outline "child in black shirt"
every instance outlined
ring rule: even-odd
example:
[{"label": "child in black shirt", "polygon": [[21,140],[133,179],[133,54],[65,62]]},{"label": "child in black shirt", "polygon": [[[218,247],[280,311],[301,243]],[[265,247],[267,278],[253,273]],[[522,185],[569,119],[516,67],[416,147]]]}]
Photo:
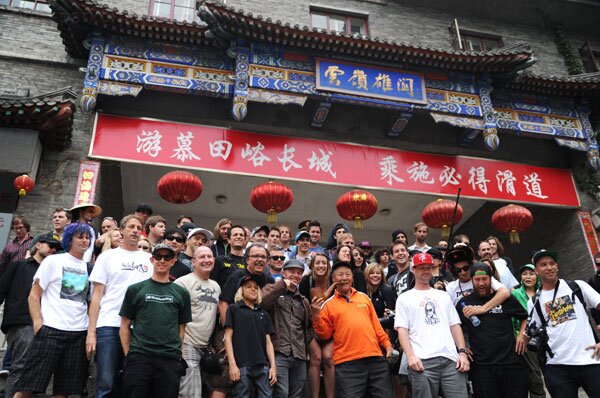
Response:
[{"label": "child in black shirt", "polygon": [[270,336],[274,331],[269,314],[258,306],[261,301],[260,281],[257,275],[252,274],[241,277],[235,299],[235,304],[230,305],[227,311],[225,325],[225,345],[229,367],[230,380],[235,383],[232,392],[232,398],[250,397],[251,385],[255,387],[257,398],[270,398],[272,394],[271,386],[276,383],[276,371],[274,350]]}]

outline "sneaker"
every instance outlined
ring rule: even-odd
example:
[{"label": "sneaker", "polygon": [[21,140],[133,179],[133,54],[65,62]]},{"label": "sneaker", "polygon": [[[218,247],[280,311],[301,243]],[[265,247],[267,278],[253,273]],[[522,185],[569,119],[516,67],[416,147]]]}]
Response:
[{"label": "sneaker", "polygon": [[8,369],[1,369],[0,372],[0,377],[2,376],[6,376],[10,373]]}]

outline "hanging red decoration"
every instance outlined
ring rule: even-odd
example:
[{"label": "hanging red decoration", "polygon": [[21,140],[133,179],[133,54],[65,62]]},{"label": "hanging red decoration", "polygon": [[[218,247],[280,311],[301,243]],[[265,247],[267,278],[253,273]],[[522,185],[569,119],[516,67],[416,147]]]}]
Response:
[{"label": "hanging red decoration", "polygon": [[186,171],[172,171],[161,177],[157,184],[158,193],[162,199],[171,203],[178,204],[184,204],[189,203],[195,200],[201,195],[203,188],[201,180],[195,175]]},{"label": "hanging red decoration", "polygon": [[267,221],[271,224],[277,223],[277,213],[280,213],[288,209],[293,204],[293,193],[290,188],[282,184],[270,180],[267,182],[257,186],[250,192],[250,201],[253,207],[259,211],[268,214]]},{"label": "hanging red decoration", "polygon": [[513,204],[508,205],[503,207],[494,212],[491,219],[492,225],[498,230],[502,232],[508,232],[511,244],[520,243],[519,232],[522,232],[528,229],[531,225],[533,221],[532,213],[527,209],[525,207]]},{"label": "hanging red decoration", "polygon": [[376,197],[369,192],[361,190],[352,190],[340,196],[336,203],[336,207],[339,215],[345,220],[354,221],[354,227],[357,229],[363,229],[362,221],[371,218],[376,212],[378,208],[378,203]]},{"label": "hanging red decoration", "polygon": [[26,174],[23,174],[23,175],[16,177],[13,184],[14,186],[18,191],[19,196],[22,197],[26,195],[28,193],[33,189],[35,185],[33,179]]},{"label": "hanging red decoration", "polygon": [[422,210],[422,220],[431,228],[442,228],[442,239],[447,240],[449,236],[454,214],[454,210],[456,206],[456,213],[454,221],[455,225],[459,223],[463,215],[463,210],[459,203],[458,206],[455,201],[444,199],[439,199],[429,204]]}]

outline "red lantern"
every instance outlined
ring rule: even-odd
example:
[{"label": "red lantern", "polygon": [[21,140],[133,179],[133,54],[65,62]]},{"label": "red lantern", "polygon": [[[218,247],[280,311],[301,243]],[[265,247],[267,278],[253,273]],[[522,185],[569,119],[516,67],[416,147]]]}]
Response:
[{"label": "red lantern", "polygon": [[376,212],[378,208],[378,203],[376,197],[369,192],[360,190],[353,190],[342,195],[336,202],[336,206],[338,213],[342,218],[350,221],[354,220],[354,227],[357,229],[362,229],[362,221],[371,218]]},{"label": "red lantern", "polygon": [[493,213],[491,221],[494,227],[501,232],[508,232],[511,244],[520,243],[519,232],[522,232],[526,230],[531,226],[533,219],[532,213],[524,207],[518,205],[510,204],[499,209]]},{"label": "red lantern", "polygon": [[442,228],[442,239],[446,240],[449,236],[454,214],[455,206],[456,208],[456,213],[454,221],[454,224],[458,224],[463,216],[463,210],[460,205],[453,201],[445,199],[437,199],[437,200],[427,205],[422,212],[422,220],[431,228]]},{"label": "red lantern", "polygon": [[16,177],[14,181],[14,186],[18,191],[19,196],[22,197],[26,195],[28,193],[33,189],[35,184],[34,183],[33,179],[26,174],[23,174],[23,175]]},{"label": "red lantern", "polygon": [[268,223],[273,224],[277,222],[277,213],[281,213],[289,208],[293,202],[293,194],[291,189],[282,184],[270,180],[267,182],[257,186],[250,192],[250,201],[253,207],[259,211],[268,214]]},{"label": "red lantern", "polygon": [[157,187],[158,193],[162,199],[171,203],[178,204],[184,204],[189,203],[195,200],[201,195],[203,187],[200,179],[192,173],[185,171],[173,171],[164,175],[158,182]]}]

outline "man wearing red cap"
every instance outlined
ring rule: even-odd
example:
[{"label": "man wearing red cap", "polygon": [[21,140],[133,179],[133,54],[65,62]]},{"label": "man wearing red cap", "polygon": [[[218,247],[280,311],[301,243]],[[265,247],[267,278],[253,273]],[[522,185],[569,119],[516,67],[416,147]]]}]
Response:
[{"label": "man wearing red cap", "polygon": [[447,293],[434,289],[429,285],[434,267],[432,256],[423,252],[414,256],[410,269],[414,276],[416,286],[398,297],[396,305],[395,328],[398,332],[399,340],[408,361],[408,373],[412,388],[412,396],[415,398],[438,397],[441,386],[445,396],[454,397],[467,397],[466,382],[466,373],[469,369],[469,360],[466,353],[466,347],[460,324],[460,318]]}]

